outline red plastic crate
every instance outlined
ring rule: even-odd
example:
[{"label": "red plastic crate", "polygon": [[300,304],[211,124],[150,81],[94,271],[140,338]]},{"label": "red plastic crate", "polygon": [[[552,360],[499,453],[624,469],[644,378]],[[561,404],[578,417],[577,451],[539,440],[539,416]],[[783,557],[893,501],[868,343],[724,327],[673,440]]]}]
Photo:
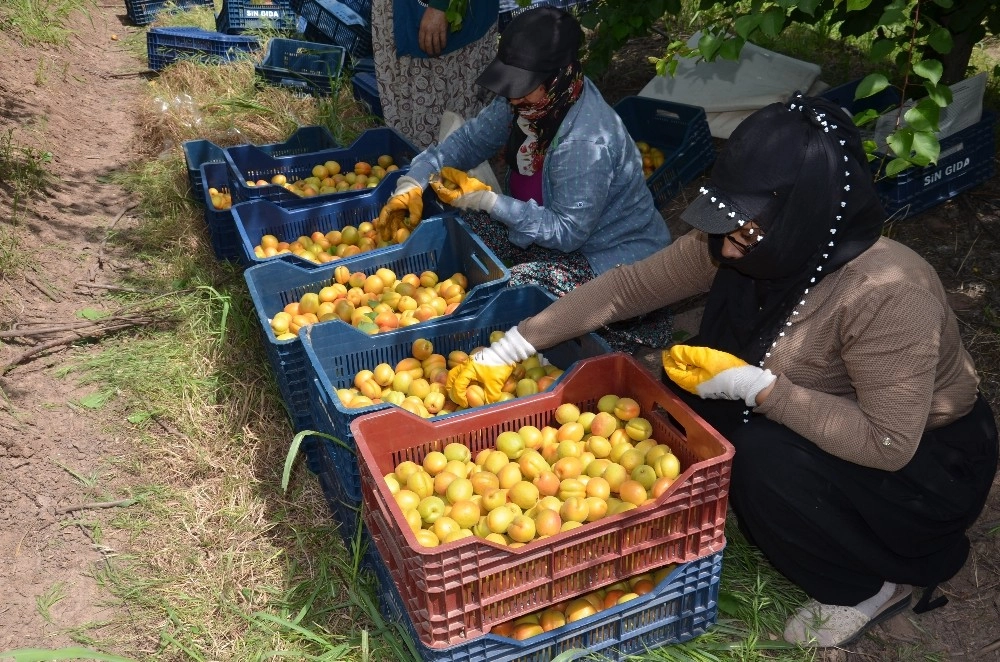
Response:
[{"label": "red plastic crate", "polygon": [[[488,632],[494,625],[671,562],[685,563],[723,550],[733,446],[632,357],[619,353],[584,359],[551,392],[440,420],[416,419],[396,407],[353,420],[351,427],[356,443],[362,482],[363,519],[396,584],[422,643],[434,647],[448,646]],[[664,494],[647,506],[625,512],[513,549],[471,537],[436,547],[419,546],[382,477],[403,460],[421,462],[426,453],[456,441],[469,446],[473,453],[492,446],[498,434],[527,425],[543,426],[553,424],[556,407],[570,401],[585,410],[595,410],[598,399],[608,393],[634,398],[652,425],[654,438],[671,446],[681,463],[682,473]]]}]

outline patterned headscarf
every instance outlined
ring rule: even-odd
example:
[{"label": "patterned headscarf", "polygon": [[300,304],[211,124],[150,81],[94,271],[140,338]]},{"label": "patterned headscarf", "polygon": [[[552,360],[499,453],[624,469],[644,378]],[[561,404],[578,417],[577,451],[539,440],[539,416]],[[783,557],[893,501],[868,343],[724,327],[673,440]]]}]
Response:
[{"label": "patterned headscarf", "polygon": [[521,175],[529,176],[540,170],[546,153],[568,111],[579,98],[583,89],[583,79],[582,68],[579,61],[574,61],[560,71],[546,84],[546,94],[538,103],[524,104],[514,107],[515,119],[512,125],[505,154],[508,165],[516,168]]}]

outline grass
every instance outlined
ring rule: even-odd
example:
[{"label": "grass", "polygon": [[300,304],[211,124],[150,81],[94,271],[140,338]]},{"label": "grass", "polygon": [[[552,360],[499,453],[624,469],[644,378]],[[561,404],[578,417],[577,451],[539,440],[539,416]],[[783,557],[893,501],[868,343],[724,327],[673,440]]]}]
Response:
[{"label": "grass", "polygon": [[67,23],[77,13],[90,20],[90,10],[93,6],[93,0],[5,0],[0,6],[0,30],[16,34],[24,45],[46,44],[61,46],[66,44],[73,28]]},{"label": "grass", "polygon": [[0,276],[10,274],[25,264],[25,257],[21,250],[18,235],[18,226],[22,212],[32,198],[43,193],[50,181],[51,177],[46,166],[52,159],[51,153],[23,145],[15,137],[15,128],[9,128],[6,133],[0,133],[0,172],[4,173],[0,186],[0,192],[10,200],[10,210],[4,223],[0,224]]}]

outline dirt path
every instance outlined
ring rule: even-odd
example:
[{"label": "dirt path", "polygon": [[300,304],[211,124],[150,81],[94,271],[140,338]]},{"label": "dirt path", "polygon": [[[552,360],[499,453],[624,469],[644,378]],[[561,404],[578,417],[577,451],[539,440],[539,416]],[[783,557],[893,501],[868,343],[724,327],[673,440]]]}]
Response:
[{"label": "dirt path", "polygon": [[[31,267],[20,279],[0,281],[0,328],[44,322],[56,324],[78,320],[77,312],[88,307],[100,308],[99,290],[77,286],[77,282],[112,283],[122,260],[102,244],[113,222],[131,202],[119,186],[101,183],[104,176],[132,159],[130,142],[134,134],[132,107],[146,82],[141,76],[123,75],[146,68],[112,38],[137,30],[126,26],[124,3],[93,8],[90,17],[73,17],[77,29],[66,49],[26,49],[0,32],[0,49],[7,55],[0,60],[0,131],[15,126],[14,141],[53,154],[49,170],[58,177],[47,198],[31,201],[32,213],[21,216]],[[78,350],[62,349],[25,362],[0,378],[0,475],[0,650],[21,647],[55,647],[72,643],[64,629],[108,619],[112,614],[102,606],[108,598],[92,575],[105,554],[117,553],[113,527],[99,526],[114,516],[114,509],[60,512],[69,506],[120,498],[120,469],[115,460],[128,455],[127,445],[102,412],[95,415],[76,403],[95,389],[75,387],[73,378],[58,379],[53,369]],[[0,364],[6,364],[37,341],[10,343],[6,339],[0,349]],[[135,221],[127,213],[117,223],[119,229]],[[10,201],[0,193],[0,205]]]}]

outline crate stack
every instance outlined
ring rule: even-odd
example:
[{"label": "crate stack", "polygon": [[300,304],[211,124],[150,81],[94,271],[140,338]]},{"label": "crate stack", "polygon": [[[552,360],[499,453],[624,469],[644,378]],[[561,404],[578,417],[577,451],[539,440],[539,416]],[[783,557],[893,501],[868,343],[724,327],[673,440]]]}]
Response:
[{"label": "crate stack", "polygon": [[[378,578],[380,603],[385,615],[407,627],[423,660],[546,660],[569,651],[619,660],[652,648],[685,641],[704,633],[716,620],[733,447],[633,358],[617,352],[579,359],[553,387],[539,394],[433,419],[419,419],[394,406],[357,417],[349,424],[361,478],[361,507],[353,509],[371,540],[365,561]],[[385,478],[406,460],[420,465],[428,454],[456,443],[467,446],[470,458],[495,447],[499,435],[530,425],[540,429],[553,424],[558,408],[570,402],[583,411],[596,411],[598,401],[608,393],[634,399],[652,428],[652,438],[669,446],[680,462],[681,472],[667,490],[643,505],[514,547],[471,536],[432,546],[422,545]],[[607,590],[638,589],[639,582],[649,582],[638,596],[594,610],[572,612],[568,622],[552,621],[540,631],[517,633],[541,613],[607,599]],[[336,466],[342,476],[345,459]]]}]

